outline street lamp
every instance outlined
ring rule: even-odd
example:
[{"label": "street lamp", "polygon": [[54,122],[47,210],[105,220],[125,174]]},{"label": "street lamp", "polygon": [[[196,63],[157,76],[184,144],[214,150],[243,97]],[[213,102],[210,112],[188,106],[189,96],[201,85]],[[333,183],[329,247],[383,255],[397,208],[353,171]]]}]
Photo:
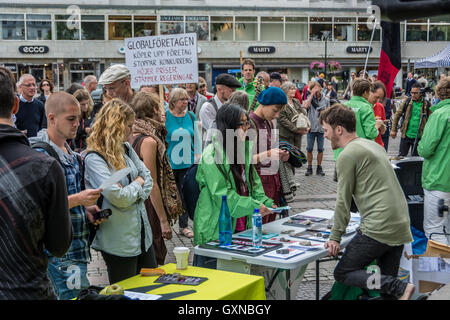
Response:
[{"label": "street lamp", "polygon": [[325,40],[325,55],[324,59],[325,69],[325,79],[329,79],[327,77],[327,42],[330,37],[330,41],[331,39],[331,31],[327,30],[323,30],[325,31],[321,31],[322,35],[322,40]]}]

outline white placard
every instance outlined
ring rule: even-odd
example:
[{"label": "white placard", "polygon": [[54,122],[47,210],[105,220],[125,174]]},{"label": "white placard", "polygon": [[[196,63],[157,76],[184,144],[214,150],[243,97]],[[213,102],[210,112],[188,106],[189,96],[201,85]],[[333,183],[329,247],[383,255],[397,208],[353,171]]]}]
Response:
[{"label": "white placard", "polygon": [[198,83],[197,39],[197,33],[188,33],[186,34],[166,35],[131,38],[125,38],[125,50],[126,66],[130,69],[131,75],[131,86],[137,88],[143,85],[173,84],[186,83]]}]

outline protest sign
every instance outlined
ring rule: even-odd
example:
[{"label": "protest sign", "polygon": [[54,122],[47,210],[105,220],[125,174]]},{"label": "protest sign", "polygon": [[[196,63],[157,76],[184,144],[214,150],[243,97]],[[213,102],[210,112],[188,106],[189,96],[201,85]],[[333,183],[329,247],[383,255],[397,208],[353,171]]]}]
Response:
[{"label": "protest sign", "polygon": [[194,32],[187,34],[181,34],[128,38],[125,39],[125,48],[126,64],[131,73],[131,86],[137,88],[143,85],[173,84],[186,83],[198,83],[197,36]]}]

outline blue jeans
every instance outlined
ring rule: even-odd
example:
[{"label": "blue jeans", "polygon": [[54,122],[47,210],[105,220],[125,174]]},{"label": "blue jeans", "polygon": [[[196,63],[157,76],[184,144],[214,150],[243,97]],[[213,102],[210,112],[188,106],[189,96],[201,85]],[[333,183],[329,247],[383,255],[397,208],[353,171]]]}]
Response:
[{"label": "blue jeans", "polygon": [[89,287],[90,285],[87,275],[87,262],[79,262],[62,258],[49,257],[48,271],[47,273],[56,294],[59,300],[70,300],[77,297],[80,291]]},{"label": "blue jeans", "polygon": [[317,150],[319,153],[324,151],[324,133],[317,132],[307,133],[307,149],[306,147],[307,152],[312,152],[314,147],[315,140],[317,139]]}]

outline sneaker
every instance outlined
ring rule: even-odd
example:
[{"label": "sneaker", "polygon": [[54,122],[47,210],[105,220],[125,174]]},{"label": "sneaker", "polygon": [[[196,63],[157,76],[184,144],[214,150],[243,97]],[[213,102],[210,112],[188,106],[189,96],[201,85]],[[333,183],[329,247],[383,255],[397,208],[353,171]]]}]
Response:
[{"label": "sneaker", "polygon": [[309,176],[313,174],[312,166],[311,168],[309,165],[306,171],[305,176]]},{"label": "sneaker", "polygon": [[323,171],[321,166],[318,166],[317,169],[316,174],[322,176],[326,175],[325,174]]}]

